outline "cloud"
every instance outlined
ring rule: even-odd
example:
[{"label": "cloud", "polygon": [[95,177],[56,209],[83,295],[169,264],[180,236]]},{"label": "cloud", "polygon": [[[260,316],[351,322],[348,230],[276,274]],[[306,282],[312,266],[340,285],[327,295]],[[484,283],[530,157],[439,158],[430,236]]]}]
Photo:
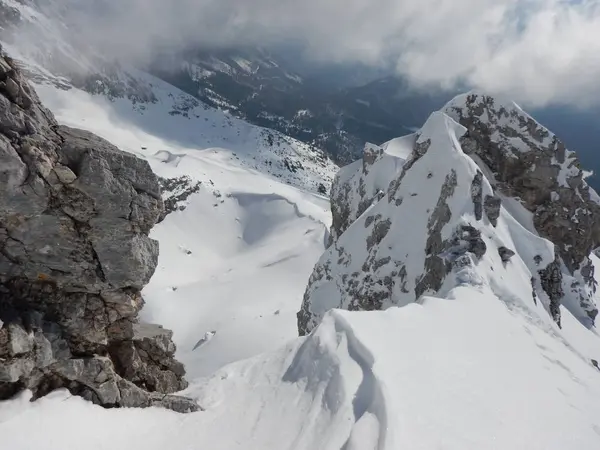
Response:
[{"label": "cloud", "polygon": [[586,105],[600,102],[600,16],[600,0],[240,0],[53,0],[62,4],[69,3],[62,11],[69,23],[77,23],[90,41],[116,54],[149,57],[158,48],[181,47],[185,45],[216,46],[255,45],[269,46],[289,42],[302,43],[307,56],[321,61],[344,62],[359,62],[371,65],[391,65],[416,87],[439,86],[449,88],[462,84],[515,97],[528,106],[541,106],[551,103]]}]

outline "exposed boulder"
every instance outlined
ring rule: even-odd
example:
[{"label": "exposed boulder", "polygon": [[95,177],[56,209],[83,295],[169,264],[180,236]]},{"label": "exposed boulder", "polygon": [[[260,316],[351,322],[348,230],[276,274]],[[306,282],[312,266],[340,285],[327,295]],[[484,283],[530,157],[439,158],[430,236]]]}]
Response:
[{"label": "exposed boulder", "polygon": [[172,340],[172,332],[158,325],[146,324],[134,324],[133,329],[133,337],[114,344],[109,350],[115,361],[117,369],[122,376],[140,387],[152,392],[173,393],[186,388],[187,384],[183,378],[185,371],[183,365],[174,359],[175,346]]},{"label": "exposed boulder", "polygon": [[[20,389],[29,388],[37,398],[56,388],[62,387],[104,406],[129,406],[119,387],[124,378],[140,379],[139,373],[120,366],[117,374],[110,348],[128,343],[150,355],[141,362],[149,380],[143,386],[163,395],[185,387],[183,367],[172,358],[175,350],[169,331],[139,334],[139,329],[158,329],[138,324],[137,315],[144,303],[140,292],[155,271],[158,255],[158,243],[147,236],[164,209],[158,182],[147,162],[122,151],[91,133],[58,125],[50,112],[41,105],[35,92],[24,80],[14,61],[3,55],[0,59],[0,219],[0,334],[0,399],[9,397]],[[198,409],[191,400],[181,400],[189,402],[190,410]]]},{"label": "exposed boulder", "polygon": [[515,253],[514,251],[507,248],[508,247],[500,246],[498,250],[499,255],[502,261],[502,262],[508,262],[514,255],[515,257]]}]

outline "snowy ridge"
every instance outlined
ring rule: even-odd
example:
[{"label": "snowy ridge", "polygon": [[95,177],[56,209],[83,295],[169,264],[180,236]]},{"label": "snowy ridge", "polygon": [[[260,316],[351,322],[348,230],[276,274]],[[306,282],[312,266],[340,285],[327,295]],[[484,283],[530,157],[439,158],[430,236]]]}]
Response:
[{"label": "snowy ridge", "polygon": [[[530,233],[503,208],[499,208],[497,219],[490,209],[483,214],[483,198],[494,198],[493,188],[470,157],[463,152],[458,139],[467,131],[444,113],[433,114],[417,135],[414,153],[404,166],[402,174],[387,180],[390,184],[386,196],[359,216],[320,259],[311,278],[299,320],[300,332],[308,332],[318,324],[323,314],[331,308],[354,309],[386,309],[391,306],[403,306],[413,302],[424,294],[433,293],[442,296],[455,286],[463,284],[482,285],[501,291],[502,297],[517,298],[529,308],[549,307],[549,301],[538,284],[536,296],[543,300],[536,305],[531,293],[531,280],[554,259],[554,247],[550,242]],[[508,263],[502,260],[501,247],[517,253]]]},{"label": "snowy ridge", "polygon": [[[89,129],[97,134],[110,140],[115,134],[119,135],[119,145],[125,150],[141,155],[163,157],[169,152],[177,154],[180,162],[199,152],[211,152],[239,167],[246,168],[270,175],[294,186],[316,192],[326,193],[337,168],[321,151],[278,132],[251,125],[224,112],[210,108],[174,87],[150,75],[130,69],[139,84],[147,87],[154,101],[146,103],[138,103],[127,98],[109,98],[105,95],[93,95],[75,88],[67,90],[58,89],[52,84],[40,84],[36,88],[42,100],[62,122],[71,126]],[[79,116],[71,113],[75,111],[81,112]],[[108,126],[117,130],[106,131]]]},{"label": "snowy ridge", "polygon": [[558,137],[532,118],[514,103],[475,92],[456,97],[443,110],[468,129],[460,143],[496,189],[498,194],[528,229],[533,229],[556,245],[556,261],[546,275],[546,289],[551,298],[551,309],[556,321],[560,324],[559,304],[564,304],[585,326],[592,327],[598,312],[593,263],[590,258],[590,252],[600,244],[600,226],[595,218],[600,214],[599,198],[597,194],[585,181],[587,174],[582,168],[574,152],[568,150]]},{"label": "snowy ridge", "polygon": [[[207,441],[220,450],[241,448],[284,450],[392,450],[402,447],[430,450],[442,445],[450,450],[481,449],[528,449],[561,450],[568,448],[595,450],[600,434],[598,396],[600,392],[599,371],[573,351],[567,341],[580,348],[599,348],[598,335],[572,333],[577,320],[565,314],[565,331],[550,333],[521,313],[511,312],[489,290],[476,291],[469,287],[459,287],[451,291],[447,299],[425,297],[423,303],[369,313],[335,311],[327,313],[319,327],[306,339],[297,341],[283,349],[223,368],[210,378],[198,381],[185,392],[195,397],[206,410],[183,417],[160,409],[134,410],[105,410],[61,391],[29,404],[27,394],[0,405],[0,429],[12,448],[78,449],[83,438],[88,448],[101,448],[107,430],[111,431],[112,449],[185,449]],[[32,421],[38,424],[38,434],[26,433]],[[65,433],[66,424],[78,423],[77,428]]]},{"label": "snowy ridge", "polygon": [[[600,339],[595,331],[586,329],[566,310],[562,310],[562,330],[553,322],[537,271],[554,260],[553,245],[524,226],[519,204],[494,209],[486,200],[495,190],[460,143],[467,130],[443,113],[436,113],[412,139],[412,154],[375,149],[377,157],[365,176],[361,163],[347,177],[377,193],[390,176],[392,184],[332,244],[315,269],[325,271],[321,281],[313,275],[308,299],[317,301],[308,311],[321,314],[322,321],[311,320],[312,334],[295,340],[294,315],[313,262],[322,251],[329,216],[325,199],[244,165],[224,149],[196,150],[137,122],[114,119],[113,103],[99,104],[97,98],[72,90],[62,93],[49,86],[41,89],[62,122],[86,126],[149,161],[154,171],[166,180],[187,177],[200,188],[185,200],[185,209],[172,212],[151,233],[161,244],[158,270],[145,290],[145,319],[156,319],[174,330],[180,360],[185,362],[192,385],[183,393],[194,398],[204,410],[184,416],[157,408],[105,410],[61,390],[30,404],[27,391],[0,405],[0,431],[8,448],[57,450],[104,449],[109,431],[111,449],[189,449],[209,443],[216,449],[307,450],[394,450],[398,448],[467,450],[494,449],[595,450],[600,436],[600,373],[591,360],[600,356]],[[403,307],[370,312],[324,311],[339,305],[349,309],[375,309],[349,303],[354,299],[369,301],[382,297],[380,309],[404,303]],[[346,280],[359,289],[352,298],[340,289]],[[418,303],[408,293],[422,288]],[[151,108],[133,117],[154,117]],[[348,303],[325,305],[331,299]],[[387,291],[388,276],[395,284]]]},{"label": "snowy ridge", "polygon": [[[477,152],[476,131],[456,110],[435,113],[416,134],[365,149],[363,160],[340,171],[333,189],[333,224],[329,246],[313,271],[299,317],[301,338],[297,338],[295,314],[314,263],[323,251],[330,218],[326,199],[317,194],[331,179],[336,168],[312,149],[285,136],[238,121],[145,74],[117,67],[109,76],[98,79],[96,96],[77,89],[57,90],[60,78],[42,77],[38,92],[60,122],[92,130],[120,147],[148,160],[155,173],[173,184],[174,209],[151,233],[160,243],[159,267],[144,292],[144,318],[170,327],[192,384],[184,393],[196,400],[204,410],[184,416],[157,408],[105,410],[61,390],[30,404],[28,391],[0,405],[0,431],[5,447],[16,450],[124,449],[165,450],[210,447],[216,449],[304,450],[489,449],[597,450],[600,437],[600,373],[595,362],[600,359],[600,338],[591,323],[585,328],[580,322],[594,312],[596,296],[593,273],[600,261],[585,250],[596,236],[572,234],[584,243],[572,258],[567,237],[556,243],[540,236],[540,221],[556,211],[537,209],[538,198],[503,189],[505,174]],[[491,133],[495,147],[516,147],[506,158],[551,168],[544,179],[565,179],[546,191],[536,186],[532,191],[555,197],[561,206],[572,202],[575,208],[564,213],[572,227],[590,228],[588,219],[598,217],[587,201],[594,195],[583,182],[570,153],[565,156],[554,138],[540,140],[544,149],[552,148],[549,165],[540,163],[533,138],[506,140],[501,130],[516,133],[521,120],[510,114]],[[505,111],[471,96],[453,104],[461,111],[481,110],[491,122]],[[111,95],[124,86],[125,92],[150,93],[147,98]],[[559,299],[575,303],[568,310],[550,296],[570,288]],[[563,252],[564,262],[555,259],[556,251]],[[562,329],[555,321],[558,309]]]}]

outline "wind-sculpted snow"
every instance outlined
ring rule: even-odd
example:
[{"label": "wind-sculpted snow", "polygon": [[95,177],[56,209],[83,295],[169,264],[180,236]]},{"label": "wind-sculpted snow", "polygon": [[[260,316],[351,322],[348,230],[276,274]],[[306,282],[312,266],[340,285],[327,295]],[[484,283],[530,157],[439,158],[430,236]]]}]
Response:
[{"label": "wind-sculpted snow", "polygon": [[[185,393],[195,399],[204,410],[184,417],[158,409],[106,411],[59,392],[31,404],[26,395],[0,405],[0,431],[8,449],[76,450],[84,442],[87,450],[105,448],[106,430],[110,430],[111,449],[183,450],[208,444],[221,450],[248,449],[277,450],[395,450],[399,448],[465,450],[495,449],[596,450],[600,432],[600,372],[588,359],[598,352],[600,338],[579,325],[567,310],[563,317],[565,329],[559,330],[543,308],[531,309],[507,308],[488,287],[458,286],[447,293],[447,299],[424,297],[422,302],[383,311],[364,312],[330,311],[310,336],[292,342],[285,348],[225,367],[207,379],[197,381]],[[37,433],[27,432],[35,422]]]}]

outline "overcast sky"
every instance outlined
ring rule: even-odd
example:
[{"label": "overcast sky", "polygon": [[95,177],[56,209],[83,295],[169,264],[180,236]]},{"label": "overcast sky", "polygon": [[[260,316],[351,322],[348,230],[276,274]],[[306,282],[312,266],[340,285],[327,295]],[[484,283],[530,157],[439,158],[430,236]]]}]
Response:
[{"label": "overcast sky", "polygon": [[[563,1],[559,0],[124,0],[116,1],[104,0],[119,12],[102,21],[97,14],[91,17],[85,27],[96,38],[113,44],[115,49],[138,54],[149,54],[157,43],[197,42],[206,45],[250,44],[268,45],[292,40],[305,43],[308,56],[323,60],[391,65],[416,86],[429,85],[452,86],[461,81],[475,87],[513,96],[532,106],[542,106],[550,102],[584,104],[600,100],[600,0]],[[92,0],[67,0],[74,3]]]}]

